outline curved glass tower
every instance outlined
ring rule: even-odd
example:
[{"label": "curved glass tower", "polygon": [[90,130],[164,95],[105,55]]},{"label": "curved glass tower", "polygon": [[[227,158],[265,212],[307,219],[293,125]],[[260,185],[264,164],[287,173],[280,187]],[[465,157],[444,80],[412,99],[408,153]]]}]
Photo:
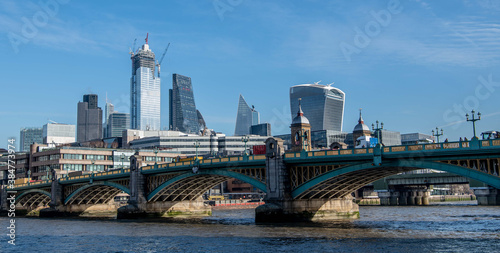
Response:
[{"label": "curved glass tower", "polygon": [[303,84],[290,87],[290,106],[292,119],[296,115],[293,113],[299,110],[298,99],[301,98],[301,106],[305,116],[309,119],[311,127],[311,131],[324,130],[342,131],[345,97],[345,93],[337,88],[326,85],[314,84]]},{"label": "curved glass tower", "polygon": [[252,125],[256,125],[260,123],[260,114],[256,111],[254,107],[250,108],[241,94],[240,93],[239,99],[237,117],[236,119],[235,136],[246,135],[250,134],[250,128]]}]

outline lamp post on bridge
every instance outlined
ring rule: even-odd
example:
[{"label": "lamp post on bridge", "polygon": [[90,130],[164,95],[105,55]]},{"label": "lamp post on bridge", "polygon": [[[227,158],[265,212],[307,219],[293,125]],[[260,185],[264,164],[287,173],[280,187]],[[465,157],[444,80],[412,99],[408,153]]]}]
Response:
[{"label": "lamp post on bridge", "polygon": [[473,139],[478,139],[478,136],[477,138],[476,133],[475,122],[481,120],[481,114],[479,111],[477,114],[478,118],[475,118],[475,111],[473,110],[471,111],[472,115],[472,119],[469,119],[469,114],[466,114],[466,120],[472,122],[473,124],[473,135],[474,133]]},{"label": "lamp post on bridge", "polygon": [[155,158],[155,166],[157,166],[157,160],[158,148],[156,147],[154,148]]},{"label": "lamp post on bridge", "polygon": [[308,139],[307,132],[303,127],[301,130],[302,146],[302,150],[303,150],[307,151],[308,149]]},{"label": "lamp post on bridge", "polygon": [[437,137],[437,143],[439,143],[439,136],[442,136],[443,134],[443,129],[441,129],[441,133],[439,133],[438,127],[436,127],[436,131],[435,133],[433,129],[432,131],[432,135],[436,137]]},{"label": "lamp post on bridge", "polygon": [[380,122],[380,128],[379,126],[379,122],[377,119],[376,123],[376,127],[372,122],[372,129],[375,133],[376,130],[377,134],[378,144],[376,145],[380,144],[381,146],[380,131],[383,130],[383,124],[384,126],[383,122]]},{"label": "lamp post on bridge", "polygon": [[195,156],[196,154],[195,161],[199,160],[198,159],[198,148],[200,147],[200,143],[199,141],[195,141],[194,143],[195,151]]},{"label": "lamp post on bridge", "polygon": [[243,143],[244,141],[244,155],[247,155],[247,142],[249,141],[249,137],[247,136],[243,136],[241,140]]},{"label": "lamp post on bridge", "polygon": [[124,168],[124,163],[125,155],[123,152],[120,157],[122,164],[122,171]]}]

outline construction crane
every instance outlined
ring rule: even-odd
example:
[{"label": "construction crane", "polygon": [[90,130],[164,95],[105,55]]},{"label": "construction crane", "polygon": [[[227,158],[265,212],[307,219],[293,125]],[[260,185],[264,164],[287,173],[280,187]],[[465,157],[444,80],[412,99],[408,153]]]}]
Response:
[{"label": "construction crane", "polygon": [[169,42],[161,57],[159,61],[158,60],[156,65],[158,70],[158,77],[160,77],[160,66],[168,50],[170,44]]},{"label": "construction crane", "polygon": [[135,51],[135,49],[137,38],[135,38],[133,44],[132,48],[129,48],[130,52],[128,53],[132,55],[130,56],[133,56]]}]

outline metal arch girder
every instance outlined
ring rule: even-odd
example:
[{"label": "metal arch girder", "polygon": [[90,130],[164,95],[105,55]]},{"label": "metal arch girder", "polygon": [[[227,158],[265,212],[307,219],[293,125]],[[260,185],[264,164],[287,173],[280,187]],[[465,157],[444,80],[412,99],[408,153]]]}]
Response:
[{"label": "metal arch girder", "polygon": [[80,193],[88,188],[93,187],[104,186],[108,186],[116,188],[123,191],[128,194],[130,194],[130,189],[122,185],[116,183],[104,181],[98,181],[100,182],[95,182],[91,184],[83,186],[79,188],[69,195],[64,201],[64,205],[66,205],[72,198],[76,196]]},{"label": "metal arch girder", "polygon": [[15,199],[16,203],[20,201],[19,200],[23,197],[28,194],[35,193],[40,193],[45,195],[49,197],[50,199],[51,197],[51,193],[48,192],[43,190],[37,189],[31,189],[33,190],[29,190],[22,193],[18,196]]},{"label": "metal arch girder", "polygon": [[147,197],[147,201],[149,201],[157,194],[166,187],[182,179],[194,176],[205,175],[215,175],[224,176],[230,178],[234,178],[250,184],[256,187],[262,191],[267,193],[267,186],[263,183],[257,180],[240,173],[227,170],[219,169],[212,169],[208,170],[204,170],[198,171],[196,175],[191,172],[184,173],[171,179],[170,179],[163,183],[150,193],[149,193]]},{"label": "metal arch girder", "polygon": [[[378,168],[382,169],[385,167],[402,167],[420,169],[432,169],[445,171],[480,181],[498,189],[500,189],[500,177],[493,176],[480,171],[478,171],[468,168],[456,165],[448,164],[437,162],[418,161],[412,160],[401,160],[381,164]],[[370,163],[364,163],[355,165],[343,167],[336,170],[331,171],[312,179],[298,187],[292,191],[292,198],[296,198],[305,192],[319,184],[334,177],[348,173],[368,169],[373,169],[375,166]]]}]

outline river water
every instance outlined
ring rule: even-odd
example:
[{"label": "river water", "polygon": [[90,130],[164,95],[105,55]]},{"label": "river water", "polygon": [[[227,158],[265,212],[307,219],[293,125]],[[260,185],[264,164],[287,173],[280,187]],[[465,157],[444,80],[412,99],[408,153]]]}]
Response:
[{"label": "river water", "polygon": [[235,252],[500,252],[500,207],[469,205],[474,202],[461,202],[450,205],[435,205],[422,207],[386,206],[360,206],[361,219],[321,223],[277,224],[254,224],[254,209],[234,210],[215,210],[212,217],[195,220],[144,220],[80,219],[16,218],[16,246],[9,245],[7,235],[8,218],[1,216],[0,221],[4,232],[1,241],[0,252]]}]

